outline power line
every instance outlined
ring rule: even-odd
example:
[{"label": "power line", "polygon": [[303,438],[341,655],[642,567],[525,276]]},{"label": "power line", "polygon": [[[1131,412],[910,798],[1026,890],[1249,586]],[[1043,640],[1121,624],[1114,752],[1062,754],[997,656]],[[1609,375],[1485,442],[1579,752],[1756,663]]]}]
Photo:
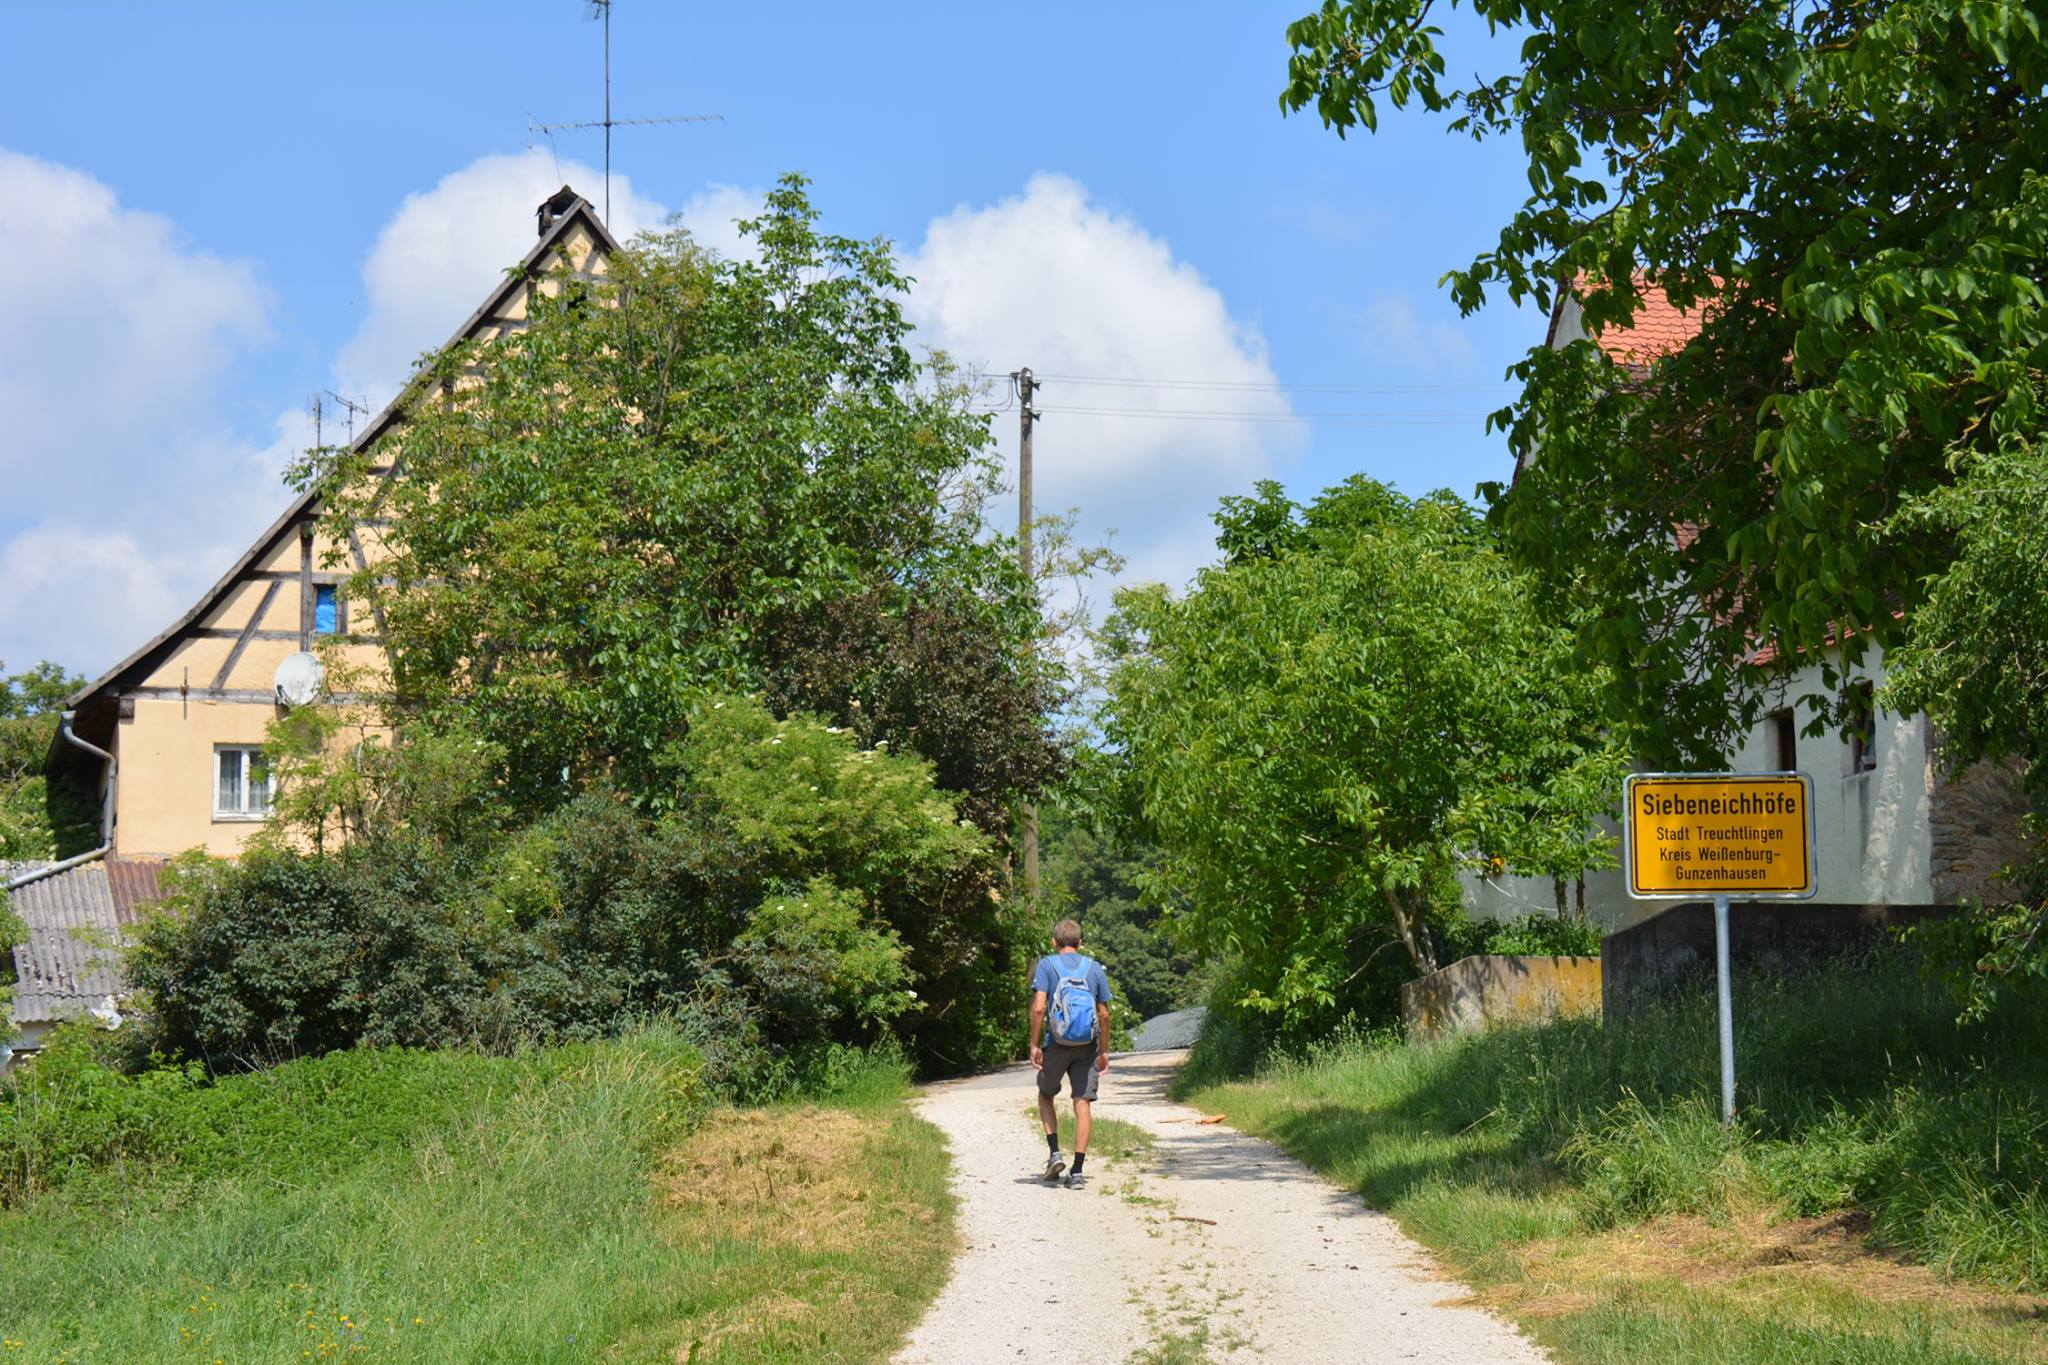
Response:
[{"label": "power line", "polygon": [[1306,412],[1238,411],[1064,405],[1042,403],[1037,410],[1050,414],[1058,414],[1236,422],[1290,423],[1305,422],[1358,425],[1410,425],[1451,424],[1482,421],[1490,414],[1482,412],[1378,412],[1366,411]]},{"label": "power line", "polygon": [[1512,382],[1504,380],[1493,384],[1294,384],[1277,382],[1092,376],[1048,374],[1042,377],[1048,381],[1091,386],[1241,392],[1271,392],[1393,394],[1416,393],[1493,392],[1508,386]]}]

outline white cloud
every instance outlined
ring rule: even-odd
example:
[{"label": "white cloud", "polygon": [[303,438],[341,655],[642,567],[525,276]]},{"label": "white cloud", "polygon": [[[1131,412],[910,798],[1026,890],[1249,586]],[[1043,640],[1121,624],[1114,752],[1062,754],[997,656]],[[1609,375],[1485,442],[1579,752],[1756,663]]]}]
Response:
[{"label": "white cloud", "polygon": [[0,549],[0,636],[19,652],[4,658],[11,671],[44,658],[92,669],[114,662],[107,642],[123,641],[112,648],[125,651],[140,645],[150,636],[137,630],[142,621],[155,621],[159,630],[190,605],[167,582],[158,558],[127,531],[95,529],[59,516],[10,538]]},{"label": "white cloud", "polygon": [[0,404],[0,510],[98,501],[106,495],[109,462],[142,464],[132,452],[210,415],[219,386],[236,360],[268,336],[270,299],[254,267],[192,248],[169,219],[119,205],[111,188],[79,171],[0,148]]},{"label": "white cloud", "polygon": [[[271,300],[256,266],[198,250],[166,218],[124,206],[92,176],[0,148],[0,658],[17,667],[47,656],[84,672],[101,670],[167,625],[229,567],[289,501],[278,475],[312,436],[296,402],[259,435],[236,434],[222,410],[230,382],[271,335]],[[1131,575],[1181,581],[1209,556],[1208,516],[1217,498],[1269,473],[1302,442],[1255,330],[1233,317],[1221,294],[1161,239],[1095,201],[1071,178],[1040,174],[1015,198],[938,217],[906,264],[918,280],[909,304],[923,340],[1000,372],[1028,363],[1045,379],[1035,475],[1042,509],[1082,506],[1087,533],[1118,527],[1117,547],[1133,556]],[[590,168],[534,153],[485,157],[400,203],[365,258],[366,317],[335,365],[335,386],[381,401],[393,394],[419,353],[443,341],[532,242],[534,205],[566,180],[588,195],[603,192]],[[731,224],[760,211],[760,190],[711,184],[689,199],[680,216],[705,245],[730,256],[748,251]],[[621,236],[661,224],[666,212],[615,174],[612,219]],[[1232,387],[1167,389],[1085,385],[1070,377],[1199,380]],[[1204,410],[1224,420],[1115,416],[1072,409]],[[1015,417],[995,419],[1003,447],[1014,459]]]},{"label": "white cloud", "polygon": [[764,191],[725,184],[712,184],[692,196],[681,209],[679,217],[697,243],[729,259],[756,259],[757,254],[753,240],[742,236],[736,225],[738,220],[756,218],[763,212],[765,195]]},{"label": "white cloud", "polygon": [[[291,499],[279,475],[311,440],[310,422],[294,402],[260,435],[237,433],[222,408],[244,362],[270,339],[271,299],[255,266],[194,248],[168,219],[120,204],[113,190],[85,173],[0,148],[0,535],[0,655],[13,667],[47,656],[86,673],[102,669],[169,624],[237,559]],[[483,158],[399,205],[365,260],[368,316],[336,367],[336,386],[382,401],[395,391],[416,355],[446,339],[532,241],[534,207],[566,179],[586,193],[602,194],[602,178],[588,168],[534,153]],[[613,224],[626,235],[659,224],[666,213],[614,175]]]},{"label": "white cloud", "polygon": [[[1219,498],[1268,475],[1304,441],[1255,329],[1233,317],[1222,295],[1163,240],[1090,198],[1084,187],[1066,176],[1040,173],[1017,196],[984,208],[962,207],[933,221],[905,264],[916,279],[908,306],[922,339],[968,365],[985,365],[999,375],[1028,364],[1044,382],[1034,443],[1035,502],[1044,511],[1080,507],[1085,532],[1117,531],[1116,547],[1132,558],[1130,574],[1178,582],[1208,557],[1207,518]],[[996,417],[996,429],[1014,471],[1017,421],[1007,412]],[[1171,380],[1174,387],[1092,383],[1083,380]]]},{"label": "white cloud", "polygon": [[283,505],[277,474],[289,451],[282,445],[222,439],[221,399],[242,363],[269,340],[271,299],[254,265],[196,249],[167,218],[120,204],[112,189],[85,173],[0,148],[0,516],[0,657],[16,668],[46,657],[83,671],[103,666],[169,623]]},{"label": "white cloud", "polygon": [[1363,351],[1376,361],[1416,373],[1432,373],[1450,370],[1462,372],[1476,363],[1479,355],[1469,336],[1459,327],[1454,309],[1446,297],[1435,300],[1441,311],[1427,320],[1406,294],[1381,294],[1357,313],[1358,334]]},{"label": "white cloud", "polygon": [[[345,392],[369,397],[375,407],[393,398],[421,354],[442,344],[534,243],[536,206],[566,182],[595,203],[603,201],[603,173],[573,161],[560,161],[538,148],[486,156],[445,176],[433,189],[407,196],[377,238],[362,268],[368,301],[366,318],[335,364],[336,375]],[[663,224],[669,211],[635,192],[628,177],[613,172],[610,228],[622,239]]]}]

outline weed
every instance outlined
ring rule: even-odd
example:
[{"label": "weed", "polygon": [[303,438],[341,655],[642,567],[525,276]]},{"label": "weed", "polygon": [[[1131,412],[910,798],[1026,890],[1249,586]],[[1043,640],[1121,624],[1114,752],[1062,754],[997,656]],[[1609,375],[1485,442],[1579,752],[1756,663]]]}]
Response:
[{"label": "weed", "polygon": [[[1991,1291],[2048,1289],[2048,1070],[2048,1016],[2013,1002],[1982,1022],[1960,1023],[1946,994],[1905,965],[1849,970],[1737,993],[1740,1123],[1732,1141],[1721,1133],[1712,999],[1683,999],[1605,1029],[1598,1019],[1574,1019],[1417,1046],[1366,1036],[1266,1060],[1256,1082],[1202,1088],[1194,1101],[1281,1145],[1364,1194],[1541,1331],[1567,1360],[1647,1358],[1838,1360],[2042,1359],[2040,1304]],[[1848,1212],[1857,1270],[1766,1235]],[[1615,1264],[1594,1253],[1618,1237],[1683,1243],[1684,1256],[1632,1255]],[[1720,1346],[1702,1347],[1714,1311],[1729,1324]],[[1743,1249],[1776,1247],[1783,1263],[1750,1264]],[[1944,1276],[1964,1276],[1982,1286],[1943,1292]],[[1761,1344],[1782,1329],[1785,1351],[1765,1354]]]}]

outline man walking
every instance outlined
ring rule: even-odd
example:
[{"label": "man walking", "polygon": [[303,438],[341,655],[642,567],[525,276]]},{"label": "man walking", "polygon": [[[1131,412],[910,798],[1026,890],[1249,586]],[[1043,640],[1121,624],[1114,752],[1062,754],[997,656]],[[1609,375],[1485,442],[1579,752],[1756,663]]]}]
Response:
[{"label": "man walking", "polygon": [[1066,1168],[1059,1149],[1056,1103],[1063,1075],[1068,1080],[1075,1116],[1075,1155],[1064,1182],[1067,1188],[1080,1188],[1091,1129],[1091,1106],[1097,1095],[1099,1074],[1109,1068],[1111,992],[1102,966],[1079,952],[1083,934],[1077,921],[1065,919],[1053,928],[1054,953],[1041,959],[1034,970],[1030,1025],[1030,1056],[1037,1070],[1038,1106],[1049,1150],[1043,1176],[1048,1185],[1057,1181]]}]

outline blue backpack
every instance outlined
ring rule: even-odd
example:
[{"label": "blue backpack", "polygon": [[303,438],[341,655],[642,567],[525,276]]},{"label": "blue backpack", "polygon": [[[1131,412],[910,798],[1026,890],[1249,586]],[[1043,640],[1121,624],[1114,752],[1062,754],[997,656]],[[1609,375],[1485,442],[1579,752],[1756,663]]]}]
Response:
[{"label": "blue backpack", "polygon": [[1050,1018],[1052,1041],[1063,1046],[1074,1046],[1096,1042],[1097,1033],[1097,1003],[1090,982],[1095,965],[1092,959],[1079,955],[1071,968],[1061,962],[1060,976],[1051,997]]}]

